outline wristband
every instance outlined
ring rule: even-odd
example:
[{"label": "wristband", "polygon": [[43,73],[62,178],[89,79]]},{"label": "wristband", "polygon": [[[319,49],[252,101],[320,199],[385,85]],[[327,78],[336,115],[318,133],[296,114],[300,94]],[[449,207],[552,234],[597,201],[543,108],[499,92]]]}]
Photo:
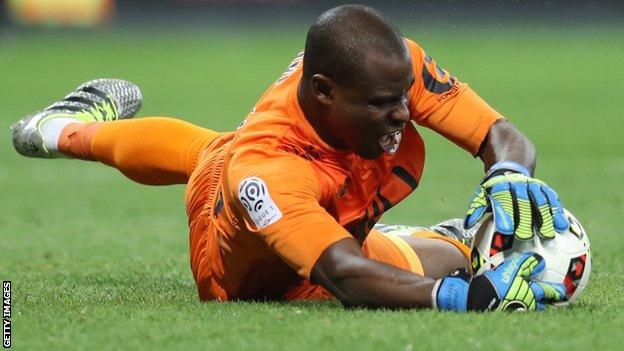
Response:
[{"label": "wristband", "polygon": [[441,279],[436,282],[432,291],[432,306],[438,310],[467,311],[467,298],[469,286],[467,279],[467,274],[458,270],[452,273],[448,277]]},{"label": "wristband", "polygon": [[530,171],[524,166],[517,162],[513,161],[503,160],[505,161],[499,161],[492,165],[486,174],[485,179],[489,179],[496,173],[499,171],[511,171],[515,172],[520,173],[528,177],[532,177]]}]

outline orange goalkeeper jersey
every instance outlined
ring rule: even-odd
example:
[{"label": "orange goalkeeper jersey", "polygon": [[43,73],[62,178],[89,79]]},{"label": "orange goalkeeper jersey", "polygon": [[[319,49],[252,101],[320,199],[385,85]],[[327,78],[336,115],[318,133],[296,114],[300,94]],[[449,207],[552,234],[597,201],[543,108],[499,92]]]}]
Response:
[{"label": "orange goalkeeper jersey", "polygon": [[[412,192],[418,185],[423,169],[425,154],[423,142],[414,125],[409,123],[404,130],[399,149],[394,155],[387,153],[375,160],[366,160],[351,152],[336,150],[322,140],[304,116],[297,99],[297,88],[302,75],[301,53],[281,78],[268,89],[237,131],[223,135],[206,150],[191,178],[187,192],[187,208],[191,230],[191,255],[192,267],[202,295],[202,276],[209,276],[213,287],[207,298],[270,298],[283,295],[292,287],[309,277],[312,267],[325,248],[342,238],[353,237],[363,244],[369,232],[380,216]],[[406,40],[412,59],[416,82],[409,92],[409,110],[413,121],[436,131],[472,154],[476,154],[490,127],[500,116],[468,87],[437,66],[414,41]]]}]

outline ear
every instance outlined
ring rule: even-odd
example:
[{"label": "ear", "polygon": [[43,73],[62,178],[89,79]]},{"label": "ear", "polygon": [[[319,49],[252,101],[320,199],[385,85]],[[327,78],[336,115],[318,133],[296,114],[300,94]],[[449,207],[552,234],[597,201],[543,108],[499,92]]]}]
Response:
[{"label": "ear", "polygon": [[328,77],[324,75],[320,74],[314,74],[311,79],[310,82],[312,94],[317,101],[321,104],[327,106],[331,105],[333,101],[334,95],[335,83]]}]

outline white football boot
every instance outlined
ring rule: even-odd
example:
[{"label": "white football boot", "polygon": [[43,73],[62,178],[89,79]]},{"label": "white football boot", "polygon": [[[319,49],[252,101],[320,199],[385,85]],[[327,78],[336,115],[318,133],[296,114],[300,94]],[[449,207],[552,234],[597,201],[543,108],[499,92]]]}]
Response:
[{"label": "white football boot", "polygon": [[95,79],[83,84],[64,98],[41,111],[24,117],[11,126],[13,143],[14,147],[20,154],[28,157],[47,158],[56,158],[67,157],[58,151],[58,141],[63,128],[69,123],[84,123],[100,121],[109,121],[132,118],[139,110],[142,104],[142,94],[137,86],[127,81],[116,79]]}]

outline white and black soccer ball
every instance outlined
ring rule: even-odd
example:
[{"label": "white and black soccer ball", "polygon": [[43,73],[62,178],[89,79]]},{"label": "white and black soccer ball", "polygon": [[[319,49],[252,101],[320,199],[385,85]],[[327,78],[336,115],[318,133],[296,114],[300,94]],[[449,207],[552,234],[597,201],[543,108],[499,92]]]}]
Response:
[{"label": "white and black soccer ball", "polygon": [[588,282],[591,269],[591,255],[589,238],[579,221],[569,211],[563,210],[570,223],[569,229],[563,233],[556,234],[555,238],[550,240],[543,239],[536,235],[530,240],[517,240],[513,235],[509,236],[503,235],[497,232],[491,215],[484,219],[474,239],[471,254],[471,263],[474,274],[479,274],[496,267],[511,256],[527,252],[535,252],[544,258],[546,265],[545,269],[538,275],[537,279],[549,282],[562,283],[566,286],[568,303],[574,302],[580,295]]}]

